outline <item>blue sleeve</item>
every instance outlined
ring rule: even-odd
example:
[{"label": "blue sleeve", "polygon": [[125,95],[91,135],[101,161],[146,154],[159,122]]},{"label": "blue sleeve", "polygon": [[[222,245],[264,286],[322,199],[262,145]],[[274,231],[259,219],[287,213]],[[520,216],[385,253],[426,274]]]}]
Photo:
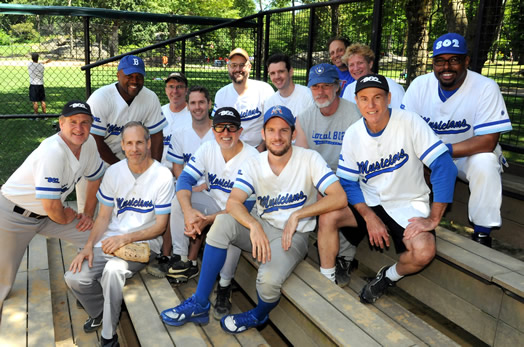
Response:
[{"label": "blue sleeve", "polygon": [[244,205],[247,209],[250,213],[251,211],[254,206],[256,201],[254,200],[246,200],[244,203]]},{"label": "blue sleeve", "polygon": [[348,201],[351,205],[354,205],[360,203],[365,203],[365,200],[361,189],[358,181],[353,181],[349,180],[339,177],[340,182],[343,188],[346,193]]},{"label": "blue sleeve", "polygon": [[182,172],[176,183],[176,192],[180,191],[181,190],[187,190],[192,191],[192,188],[197,182],[191,175],[184,171],[182,171]]},{"label": "blue sleeve", "polygon": [[458,171],[456,166],[453,161],[449,152],[447,151],[443,153],[432,162],[430,166],[431,171],[430,180],[432,186],[434,202],[447,203],[453,202],[453,198],[455,183]]}]

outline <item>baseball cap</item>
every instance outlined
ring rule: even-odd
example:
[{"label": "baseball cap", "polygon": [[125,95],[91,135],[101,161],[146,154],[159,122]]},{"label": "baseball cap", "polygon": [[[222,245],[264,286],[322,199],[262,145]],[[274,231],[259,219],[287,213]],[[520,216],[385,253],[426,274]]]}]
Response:
[{"label": "baseball cap", "polygon": [[389,86],[387,81],[385,77],[381,75],[377,74],[368,74],[361,77],[357,80],[355,88],[355,94],[357,94],[360,90],[372,87],[382,89],[389,93]]},{"label": "baseball cap", "polygon": [[93,117],[89,104],[80,100],[72,100],[67,103],[63,108],[61,115],[65,117],[67,117],[78,114],[85,114],[90,116]]},{"label": "baseball cap", "polygon": [[307,87],[310,87],[316,84],[323,83],[335,83],[339,80],[339,76],[335,66],[326,63],[322,63],[314,66],[310,68],[309,75],[309,79]]},{"label": "baseball cap", "polygon": [[265,112],[264,117],[264,124],[266,124],[271,118],[278,117],[282,119],[288,123],[288,125],[292,127],[295,126],[295,118],[292,113],[292,111],[288,108],[284,106],[280,106],[278,105],[270,108]]},{"label": "baseball cap", "polygon": [[143,60],[139,57],[132,55],[127,55],[120,60],[118,67],[118,71],[123,70],[123,71],[125,75],[129,75],[134,73],[138,73],[143,75],[144,77],[145,75],[145,68]]},{"label": "baseball cap", "polygon": [[231,107],[222,107],[224,108],[219,108],[215,113],[213,119],[213,125],[224,123],[230,123],[239,126],[241,126],[241,119],[240,115],[236,109]]},{"label": "baseball cap", "polygon": [[176,81],[184,83],[187,87],[188,83],[188,81],[184,74],[180,72],[174,72],[169,74],[165,81],[166,84],[170,79],[175,79]]},{"label": "baseball cap", "polygon": [[462,35],[455,33],[448,33],[443,35],[436,39],[433,45],[433,57],[443,54],[467,54],[467,44],[465,39]]},{"label": "baseball cap", "polygon": [[249,61],[249,54],[244,49],[240,48],[236,48],[230,52],[228,58],[230,59],[235,55],[240,55],[246,59],[246,61]]}]

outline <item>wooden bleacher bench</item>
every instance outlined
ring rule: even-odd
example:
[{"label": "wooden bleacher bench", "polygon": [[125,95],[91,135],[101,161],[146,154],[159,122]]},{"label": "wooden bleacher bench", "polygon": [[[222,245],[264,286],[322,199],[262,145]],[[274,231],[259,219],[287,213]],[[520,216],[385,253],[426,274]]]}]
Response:
[{"label": "wooden bleacher bench", "polygon": [[[419,300],[489,345],[510,346],[522,345],[524,338],[524,262],[503,254],[495,250],[488,248],[443,228],[438,227],[437,232],[437,255],[433,262],[423,271],[417,275],[406,277],[397,283],[397,287]],[[383,266],[394,263],[398,258],[393,249],[382,252],[371,250],[366,241],[359,246],[356,257],[361,265],[365,266],[375,273]]]},{"label": "wooden bleacher bench", "polygon": [[0,326],[0,346],[52,346],[55,342],[55,338],[53,326],[53,318],[47,248],[46,239],[38,234],[31,241],[18,271],[12,290],[4,302]]}]

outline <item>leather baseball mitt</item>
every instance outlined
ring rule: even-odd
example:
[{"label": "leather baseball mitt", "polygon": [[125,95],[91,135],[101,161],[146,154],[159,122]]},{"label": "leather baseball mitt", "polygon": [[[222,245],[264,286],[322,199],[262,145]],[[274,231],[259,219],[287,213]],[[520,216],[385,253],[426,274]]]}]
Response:
[{"label": "leather baseball mitt", "polygon": [[120,258],[125,260],[130,261],[145,263],[149,262],[150,254],[150,248],[148,242],[144,243],[131,243],[124,246],[115,251],[114,255]]}]

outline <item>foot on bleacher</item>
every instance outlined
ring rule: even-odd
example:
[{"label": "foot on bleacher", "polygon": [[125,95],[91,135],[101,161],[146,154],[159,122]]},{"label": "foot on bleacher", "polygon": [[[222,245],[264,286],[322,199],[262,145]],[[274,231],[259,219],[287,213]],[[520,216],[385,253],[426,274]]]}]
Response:
[{"label": "foot on bleacher", "polygon": [[97,317],[93,318],[94,317],[89,317],[84,324],[83,328],[86,333],[94,332],[95,331],[102,326],[102,322],[103,314],[101,314]]},{"label": "foot on bleacher", "polygon": [[492,247],[492,238],[486,233],[479,233],[475,232],[472,236],[472,240],[486,246],[490,248]]},{"label": "foot on bleacher", "polygon": [[161,312],[161,317],[164,323],[175,326],[180,326],[188,322],[193,322],[199,324],[207,324],[209,321],[209,313],[210,305],[209,301],[205,307],[201,306],[197,301],[195,296],[193,295],[177,306],[169,309],[167,309]]},{"label": "foot on bleacher", "polygon": [[[198,265],[193,265],[193,262],[190,260],[184,262],[178,258],[178,260],[170,262],[170,266],[166,274],[168,281],[172,284],[177,285],[187,283],[189,279],[196,277],[199,273]],[[172,257],[172,261],[174,257],[180,257],[175,255]]]},{"label": "foot on bleacher", "polygon": [[164,278],[169,268],[169,263],[170,259],[168,256],[162,255],[157,257],[152,263],[147,265],[146,270],[150,275],[160,278]]},{"label": "foot on bleacher", "polygon": [[101,336],[100,343],[101,346],[104,347],[119,347],[120,345],[118,341],[118,335],[116,334],[110,339],[105,339],[105,338]]},{"label": "foot on bleacher", "polygon": [[213,315],[215,319],[220,320],[225,316],[229,314],[232,306],[231,302],[231,298],[232,286],[231,284],[225,287],[220,286],[220,284],[217,284],[215,305]]},{"label": "foot on bleacher", "polygon": [[234,334],[240,333],[245,331],[251,328],[259,326],[265,324],[268,320],[268,315],[261,320],[259,320],[252,314],[252,310],[246,312],[238,314],[224,316],[221,320],[221,326],[223,330],[229,333]]},{"label": "foot on bleacher", "polygon": [[341,287],[345,287],[350,281],[350,275],[351,261],[346,261],[344,257],[336,257],[335,280],[337,285]]},{"label": "foot on bleacher", "polygon": [[386,277],[386,271],[391,266],[385,266],[379,270],[375,278],[370,281],[369,283],[364,286],[360,293],[360,301],[363,303],[373,303],[385,293],[388,287],[391,287],[395,285],[395,282]]}]

